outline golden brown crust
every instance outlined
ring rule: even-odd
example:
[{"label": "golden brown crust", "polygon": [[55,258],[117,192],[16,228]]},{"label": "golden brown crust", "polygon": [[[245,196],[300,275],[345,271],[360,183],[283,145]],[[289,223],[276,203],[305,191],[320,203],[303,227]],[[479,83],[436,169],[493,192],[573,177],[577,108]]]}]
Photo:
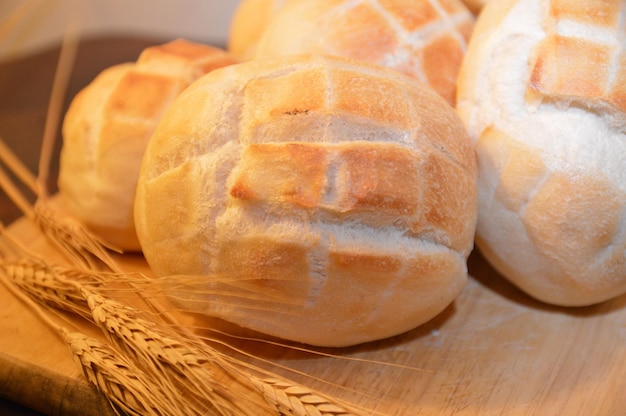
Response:
[{"label": "golden brown crust", "polygon": [[454,103],[457,76],[474,21],[472,13],[458,0],[434,1],[416,0],[387,0],[350,2],[343,0],[293,0],[281,8],[263,32],[258,47],[256,57],[261,58],[290,54],[311,53],[344,56],[386,66],[414,77],[431,86],[450,103]]},{"label": "golden brown crust", "polygon": [[[574,25],[581,25],[587,29],[570,29],[571,33],[564,29],[559,33],[556,25],[547,26],[548,34],[539,46],[529,85],[531,90],[544,96],[598,103],[614,107],[621,112],[626,112],[626,107],[622,99],[626,91],[626,86],[620,82],[620,76],[626,72],[626,53],[616,41],[621,35],[624,25],[619,23],[620,0],[597,2],[582,2],[571,0],[552,0],[549,5],[548,19],[559,22],[561,26]],[[580,36],[583,30],[600,32],[605,31],[609,32],[604,37]]]},{"label": "golden brown crust", "polygon": [[[465,260],[471,249],[476,218],[476,160],[465,131],[454,111],[439,96],[399,73],[357,61],[308,55],[239,64],[213,72],[180,95],[160,124],[146,152],[138,186],[135,209],[138,231],[148,262],[157,275],[182,274],[219,276],[207,278],[208,292],[220,291],[216,298],[208,294],[199,312],[218,316],[244,326],[276,336],[319,345],[348,345],[397,334],[428,320],[454,300],[466,277]],[[182,308],[193,307],[183,301]]]},{"label": "golden brown crust", "polygon": [[60,192],[71,213],[111,244],[124,250],[137,251],[141,249],[134,230],[133,211],[134,190],[143,153],[156,124],[173,99],[191,82],[208,71],[236,61],[221,49],[180,39],[145,49],[136,62],[119,65],[106,69],[75,97],[64,119],[63,128],[63,146],[61,158],[59,185]]}]

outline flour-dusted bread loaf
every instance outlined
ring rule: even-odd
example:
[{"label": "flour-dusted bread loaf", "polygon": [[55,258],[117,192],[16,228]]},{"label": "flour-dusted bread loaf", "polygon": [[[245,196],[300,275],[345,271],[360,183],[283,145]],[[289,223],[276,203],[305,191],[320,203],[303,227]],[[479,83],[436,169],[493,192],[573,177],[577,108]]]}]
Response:
[{"label": "flour-dusted bread loaf", "polygon": [[618,0],[601,1],[554,0],[500,0],[489,3],[482,11],[459,79],[458,110],[476,144],[479,163],[479,218],[476,243],[489,261],[508,279],[535,298],[557,305],[587,305],[609,299],[626,292],[626,117],[626,2]]},{"label": "flour-dusted bread loaf", "polygon": [[275,15],[268,24],[259,41],[256,58],[305,53],[344,56],[389,67],[414,77],[433,88],[450,103],[454,103],[457,76],[474,23],[474,16],[460,0],[356,0],[290,0]]},{"label": "flour-dusted bread loaf", "polygon": [[227,50],[236,58],[241,61],[253,59],[255,55],[258,42],[269,22],[283,5],[288,2],[294,0],[240,0],[235,10],[231,19],[228,33],[227,46]]},{"label": "flour-dusted bread loaf", "polygon": [[413,328],[435,317],[453,301],[466,283],[466,259],[473,246],[476,216],[476,162],[472,145],[456,112],[438,94],[396,71],[351,60],[317,56],[294,56],[265,60],[253,60],[211,72],[180,95],[160,123],[146,151],[138,183],[135,213],[138,234],[148,263],[157,276],[178,276],[178,284],[202,281],[187,295],[172,289],[166,290],[181,308],[223,318],[241,326],[285,339],[324,346],[350,345],[390,336]]},{"label": "flour-dusted bread loaf", "polygon": [[63,144],[60,161],[59,188],[60,194],[69,211],[108,243],[128,251],[141,250],[136,236],[133,217],[133,207],[136,182],[143,153],[156,124],[175,96],[196,79],[215,68],[234,63],[234,59],[221,49],[180,39],[145,49],[136,62],[116,65],[106,69],[101,73],[73,99],[63,123]]}]

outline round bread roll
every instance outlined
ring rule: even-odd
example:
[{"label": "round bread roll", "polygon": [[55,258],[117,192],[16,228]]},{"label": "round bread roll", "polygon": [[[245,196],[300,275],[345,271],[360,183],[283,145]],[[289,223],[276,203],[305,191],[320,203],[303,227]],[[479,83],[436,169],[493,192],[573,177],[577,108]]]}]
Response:
[{"label": "round bread roll", "polygon": [[501,0],[489,3],[480,15],[459,79],[458,111],[476,144],[479,163],[479,216],[476,243],[485,256],[504,276],[533,297],[551,304],[570,306],[595,304],[626,292],[626,105],[625,1],[582,2],[577,0]]},{"label": "round bread roll", "polygon": [[474,23],[474,16],[460,0],[398,0],[394,1],[338,0],[292,0],[281,8],[268,24],[259,41],[256,58],[264,58],[292,54],[306,53],[343,56],[385,66],[414,77],[430,86],[450,103],[454,103],[456,88],[456,79]]},{"label": "round bread roll", "polygon": [[398,72],[359,61],[328,57],[296,55],[268,60],[254,60],[216,70],[197,81],[176,99],[158,126],[146,151],[138,182],[135,212],[137,230],[147,261],[157,276],[178,276],[176,286],[197,282],[189,294],[165,290],[181,309],[221,318],[243,327],[288,340],[323,346],[344,346],[375,340],[407,331],[433,318],[452,302],[464,286],[467,277],[466,260],[473,246],[476,216],[476,161],[472,145],[456,112],[438,94]]},{"label": "round bread roll", "polygon": [[106,69],[100,74],[74,98],[64,119],[62,131],[63,136],[58,187],[62,200],[72,214],[106,242],[126,251],[139,251],[140,247],[134,227],[133,206],[137,176],[145,148],[159,119],[175,97],[193,81],[211,70],[236,62],[224,50],[180,39],[145,49],[136,62],[116,65]]},{"label": "round bread roll", "polygon": [[228,35],[227,44],[227,50],[236,58],[241,61],[253,59],[255,54],[259,39],[269,22],[281,7],[287,2],[293,0],[241,0],[237,6],[231,19]]}]

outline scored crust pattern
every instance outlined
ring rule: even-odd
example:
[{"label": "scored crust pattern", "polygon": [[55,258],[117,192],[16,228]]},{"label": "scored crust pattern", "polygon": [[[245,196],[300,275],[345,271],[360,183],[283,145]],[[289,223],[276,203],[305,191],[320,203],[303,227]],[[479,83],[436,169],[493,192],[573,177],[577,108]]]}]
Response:
[{"label": "scored crust pattern", "polygon": [[348,57],[382,65],[395,69],[414,77],[432,87],[450,103],[454,102],[456,79],[474,23],[474,15],[458,0],[348,0],[305,0],[289,3],[279,11],[262,36],[256,57],[264,57],[296,53],[323,53]]},{"label": "scored crust pattern", "polygon": [[[445,101],[393,71],[363,67],[361,63],[310,57],[290,57],[277,68],[257,67],[271,64],[251,62],[222,70],[186,91],[157,131],[146,154],[136,204],[145,255],[156,274],[215,274],[228,277],[228,283],[210,278],[203,285],[230,295],[230,302],[203,302],[203,310],[275,335],[316,344],[359,342],[411,328],[453,299],[466,278],[465,260],[472,246],[476,212],[476,168],[472,147],[460,122]],[[207,122],[184,127],[195,114],[203,114]],[[245,310],[267,308],[263,315],[252,317]],[[302,334],[302,322],[321,331]],[[425,294],[417,303],[410,300],[411,294]],[[176,218],[178,227],[159,226]],[[284,322],[289,315],[298,315],[294,322]],[[396,311],[398,318],[381,322]],[[194,101],[202,104],[192,110]]]}]

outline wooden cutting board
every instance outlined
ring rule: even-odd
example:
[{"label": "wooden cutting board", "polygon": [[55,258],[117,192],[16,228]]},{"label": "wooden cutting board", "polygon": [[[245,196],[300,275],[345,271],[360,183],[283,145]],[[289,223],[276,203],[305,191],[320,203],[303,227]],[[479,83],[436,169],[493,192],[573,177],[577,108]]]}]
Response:
[{"label": "wooden cutting board", "polygon": [[[349,348],[315,350],[329,356],[251,341],[238,341],[238,346],[268,361],[266,367],[324,392],[355,402],[381,414],[400,415],[626,415],[626,295],[593,307],[569,309],[546,306],[529,298],[501,279],[476,251],[469,260],[471,277],[465,289],[453,305],[427,324],[398,337]],[[65,415],[107,415],[107,402],[86,383],[74,365],[67,349],[57,335],[24,304],[0,284],[0,389],[4,396],[50,414]],[[24,218],[10,226],[9,232],[37,253],[55,261],[60,257],[34,226]],[[127,269],[147,268],[142,258],[121,256],[118,260]]]}]

